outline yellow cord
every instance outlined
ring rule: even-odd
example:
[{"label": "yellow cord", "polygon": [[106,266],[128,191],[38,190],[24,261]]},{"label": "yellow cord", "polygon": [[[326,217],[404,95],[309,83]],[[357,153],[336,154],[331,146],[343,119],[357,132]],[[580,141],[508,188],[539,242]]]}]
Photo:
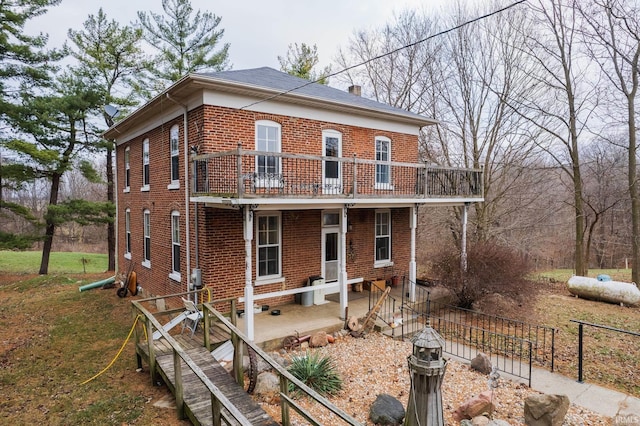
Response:
[{"label": "yellow cord", "polygon": [[[120,349],[116,355],[106,368],[101,371],[92,377],[88,379],[81,383],[81,386],[93,380],[101,375],[105,372],[112,366],[124,349],[132,334],[139,319],[143,315],[138,315],[135,320],[127,337],[123,343]],[[145,336],[146,334],[146,326],[145,328]]]},{"label": "yellow cord", "polygon": [[208,294],[208,298],[207,302],[211,302],[211,289],[207,286],[206,288],[205,286],[203,290],[206,290]]}]

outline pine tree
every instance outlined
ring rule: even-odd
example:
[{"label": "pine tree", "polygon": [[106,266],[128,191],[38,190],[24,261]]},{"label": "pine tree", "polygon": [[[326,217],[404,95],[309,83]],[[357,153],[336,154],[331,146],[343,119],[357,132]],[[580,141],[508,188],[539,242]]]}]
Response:
[{"label": "pine tree", "polygon": [[222,18],[208,12],[203,13],[198,10],[195,14],[189,0],[163,0],[162,4],[165,15],[148,12],[138,12],[138,16],[145,38],[150,45],[159,51],[155,61],[149,71],[155,79],[154,84],[156,92],[160,90],[168,84],[175,82],[188,73],[203,71],[220,71],[228,68],[228,55],[229,43],[224,44],[218,51],[213,51],[219,43],[224,33],[224,29],[217,29]]},{"label": "pine tree", "polygon": [[328,76],[330,73],[330,67],[326,67],[318,74],[312,70],[318,64],[319,60],[316,45],[310,46],[304,43],[290,45],[286,57],[278,56],[278,59],[281,65],[281,70],[295,76],[312,81],[316,81],[322,84],[328,84]]}]

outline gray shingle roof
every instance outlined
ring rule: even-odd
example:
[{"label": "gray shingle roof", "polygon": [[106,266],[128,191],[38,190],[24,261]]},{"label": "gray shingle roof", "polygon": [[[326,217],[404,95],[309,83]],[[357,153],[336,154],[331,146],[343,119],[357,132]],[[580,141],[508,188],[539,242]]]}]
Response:
[{"label": "gray shingle roof", "polygon": [[267,67],[250,69],[226,71],[211,73],[202,73],[198,74],[213,79],[234,82],[284,92],[301,95],[327,101],[340,103],[382,112],[400,115],[416,119],[427,120],[429,118],[402,109],[356,95],[318,83],[312,83],[307,80]]}]

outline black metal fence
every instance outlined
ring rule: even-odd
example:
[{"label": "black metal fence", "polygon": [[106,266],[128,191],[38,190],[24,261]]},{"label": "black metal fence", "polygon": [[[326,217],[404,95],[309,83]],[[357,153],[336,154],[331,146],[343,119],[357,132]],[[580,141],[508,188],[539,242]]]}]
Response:
[{"label": "black metal fence", "polygon": [[616,366],[623,374],[617,374],[611,373],[612,377],[616,377],[613,381],[626,388],[640,390],[637,373],[640,366],[640,360],[636,355],[635,357],[625,348],[638,348],[640,343],[638,338],[635,342],[623,339],[624,336],[640,337],[640,333],[588,322],[572,319],[570,321],[578,324],[578,382],[583,382],[584,380],[585,337],[584,326],[593,327],[596,331],[603,330],[602,334],[597,333],[592,333],[590,337],[607,343],[596,349],[591,348],[590,358],[596,362],[607,363],[607,365]]},{"label": "black metal fence", "polygon": [[[547,367],[554,371],[555,341],[556,329],[549,327],[525,322],[465,309],[449,304],[432,300],[429,289],[419,285],[415,285],[413,297],[411,297],[409,281],[404,278],[402,288],[402,301],[388,296],[378,312],[378,318],[387,324],[393,337],[407,338],[421,331],[428,322],[445,340],[444,352],[465,359],[473,359],[481,351],[491,358],[493,365],[502,371],[527,380],[531,386],[531,375],[533,364]],[[374,304],[384,290],[372,284],[370,296],[370,308]]]}]

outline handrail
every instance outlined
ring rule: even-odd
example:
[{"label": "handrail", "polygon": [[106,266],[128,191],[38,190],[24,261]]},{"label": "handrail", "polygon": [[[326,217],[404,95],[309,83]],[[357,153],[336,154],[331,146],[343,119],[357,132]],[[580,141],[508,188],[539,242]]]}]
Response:
[{"label": "handrail", "polygon": [[[279,364],[271,359],[269,355],[253,342],[219,312],[209,303],[204,303],[202,308],[207,310],[226,326],[229,330],[254,351],[280,375],[281,379],[281,391],[282,401],[286,401],[285,405],[289,405],[305,417],[309,414],[296,404],[292,404],[292,400],[288,394],[288,382],[292,383],[304,393],[319,403],[348,424],[356,426],[362,426],[359,422],[353,418],[295,377],[287,370]],[[283,423],[288,425],[288,421],[285,423],[285,418],[288,415],[283,415]],[[313,423],[320,425],[312,419],[306,419]],[[283,406],[283,414],[287,410]]]},{"label": "handrail", "polygon": [[[175,371],[176,376],[175,380],[177,390],[182,384],[182,379],[179,373],[181,367],[176,357],[180,357],[195,374],[198,378],[208,389],[212,396],[212,407],[214,419],[222,417],[228,422],[230,420],[225,412],[220,410],[220,404],[226,409],[233,419],[242,425],[251,426],[252,424],[227,398],[204,373],[199,367],[182,348],[179,344],[162,326],[155,318],[152,313],[142,306],[137,300],[131,301],[135,308],[145,316],[147,323],[153,325],[173,348]],[[184,406],[184,402],[176,391],[176,402],[180,415],[183,416]],[[147,332],[150,355],[153,350],[152,335],[152,329],[148,329]],[[155,365],[149,367],[155,369]]]}]

